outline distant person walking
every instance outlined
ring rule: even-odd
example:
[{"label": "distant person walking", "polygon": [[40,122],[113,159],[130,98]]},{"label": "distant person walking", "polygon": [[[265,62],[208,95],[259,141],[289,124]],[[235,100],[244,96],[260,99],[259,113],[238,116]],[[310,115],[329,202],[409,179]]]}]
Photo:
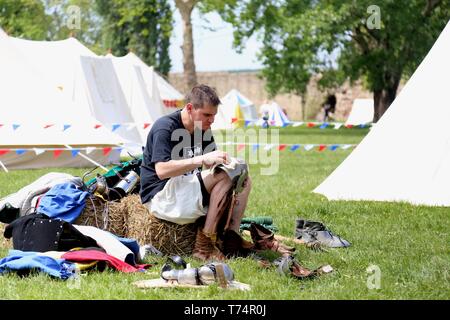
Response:
[{"label": "distant person walking", "polygon": [[324,115],[323,122],[327,122],[329,120],[330,116],[330,114],[334,115],[336,105],[337,101],[336,96],[333,94],[329,95],[325,101],[322,105],[322,107],[324,110]]}]

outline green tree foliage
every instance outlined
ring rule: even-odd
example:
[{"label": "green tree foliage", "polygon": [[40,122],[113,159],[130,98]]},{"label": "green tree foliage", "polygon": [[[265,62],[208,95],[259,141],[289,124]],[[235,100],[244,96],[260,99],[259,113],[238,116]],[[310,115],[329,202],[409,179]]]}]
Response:
[{"label": "green tree foliage", "polygon": [[127,54],[130,49],[147,63],[163,74],[167,74],[171,68],[171,64],[169,54],[170,38],[172,30],[172,12],[167,0],[96,0],[96,9],[103,19],[103,38],[104,46],[110,49],[114,55],[121,56]]},{"label": "green tree foliage", "polygon": [[375,1],[369,0],[232,0],[225,1],[207,0],[206,10],[216,9],[226,21],[232,23],[235,28],[235,45],[238,50],[245,48],[246,40],[255,33],[261,38],[263,46],[259,57],[264,65],[263,74],[267,81],[267,89],[273,95],[280,91],[304,94],[310,78],[317,73],[322,75],[320,85],[328,87],[341,83],[346,79],[354,80],[363,78],[367,87],[374,93],[376,121],[383,114],[393,100],[402,77],[411,75],[431,47],[450,18],[450,0],[410,0],[406,1],[390,0]]},{"label": "green tree foliage", "polygon": [[42,2],[34,0],[0,0],[0,27],[6,32],[12,36],[40,40],[44,39],[47,37],[50,24],[50,17],[45,12],[45,8]]},{"label": "green tree foliage", "polygon": [[49,37],[48,35],[49,40],[61,40],[73,36],[98,54],[104,54],[106,49],[101,46],[101,18],[96,12],[92,0],[41,0],[44,2],[47,14],[50,16]]}]

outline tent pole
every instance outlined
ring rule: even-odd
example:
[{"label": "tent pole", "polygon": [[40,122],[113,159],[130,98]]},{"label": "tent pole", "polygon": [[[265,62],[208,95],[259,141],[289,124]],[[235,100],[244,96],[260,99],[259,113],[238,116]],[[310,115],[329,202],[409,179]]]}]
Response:
[{"label": "tent pole", "polygon": [[4,165],[2,161],[0,161],[0,165],[7,174],[9,172],[5,165]]},{"label": "tent pole", "polygon": [[[108,171],[109,171],[108,169],[100,164],[89,157],[85,155],[80,152],[79,151],[78,155],[89,161],[102,169],[107,172]],[[64,146],[68,147],[66,148],[73,149],[71,146],[67,145]]]}]

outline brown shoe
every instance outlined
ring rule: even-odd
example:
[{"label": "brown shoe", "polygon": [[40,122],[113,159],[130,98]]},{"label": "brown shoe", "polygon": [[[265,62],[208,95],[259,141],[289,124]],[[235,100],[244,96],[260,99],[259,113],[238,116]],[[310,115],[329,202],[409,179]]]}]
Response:
[{"label": "brown shoe", "polygon": [[239,234],[232,230],[227,230],[224,235],[223,238],[222,251],[227,257],[231,256],[240,257],[247,257],[251,253],[254,248],[254,244],[242,238]]},{"label": "brown shoe", "polygon": [[196,240],[193,252],[193,257],[194,257],[203,261],[215,261],[219,260],[220,261],[225,260],[225,255],[215,246],[216,240],[216,235],[206,235],[202,230],[198,229],[196,237]]},{"label": "brown shoe", "polygon": [[255,250],[269,250],[273,251],[278,252],[284,256],[288,256],[292,254],[296,248],[285,245],[278,240],[275,239],[273,232],[260,225],[255,223],[251,223],[250,230],[251,236],[255,246]]}]

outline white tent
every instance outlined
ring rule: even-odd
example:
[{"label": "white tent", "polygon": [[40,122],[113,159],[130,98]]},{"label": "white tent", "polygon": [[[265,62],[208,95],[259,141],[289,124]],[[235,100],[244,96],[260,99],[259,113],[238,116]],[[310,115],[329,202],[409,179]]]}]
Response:
[{"label": "white tent", "polygon": [[93,117],[108,129],[134,145],[140,145],[141,141],[139,133],[134,124],[134,120],[127,106],[126,101],[112,64],[111,59],[97,56],[77,40],[73,38],[60,41],[31,41],[10,37],[12,43],[40,75],[80,106],[83,110],[88,109]]},{"label": "white tent", "polygon": [[418,204],[438,206],[450,206],[450,128],[448,124],[450,117],[450,103],[448,98],[450,66],[450,21],[432,48],[390,107],[365,138],[340,166],[320,185],[313,191],[333,200],[357,200],[402,201]]},{"label": "white tent", "polygon": [[237,127],[243,127],[245,123],[256,122],[258,117],[256,109],[253,103],[247,98],[235,89],[231,89],[221,100],[221,104],[219,105],[218,112],[213,123],[212,128],[213,130],[224,129],[229,129]]},{"label": "white tent", "polygon": [[[147,80],[144,79],[145,70],[142,70],[142,65],[137,65],[131,54],[119,58],[109,54],[106,56],[111,58],[129,108],[139,131],[142,143],[145,144],[150,127],[157,119],[163,116],[165,111],[162,102],[159,98],[158,91],[156,87],[156,77],[155,73],[147,74]],[[153,77],[149,80],[148,77]]]},{"label": "white tent", "polygon": [[358,125],[372,123],[374,116],[374,103],[373,99],[354,99],[351,111],[344,125]]},{"label": "white tent", "polygon": [[[149,66],[144,62],[137,56],[132,52],[127,54],[128,59],[134,63],[135,65],[140,67],[143,77],[149,91],[152,90],[154,91],[153,96],[154,101],[162,104],[163,113],[168,114],[174,112],[177,108],[182,106],[184,99],[183,95],[180,93],[155,71],[154,72],[154,68]],[[153,85],[154,82],[156,86]]]},{"label": "white tent", "polygon": [[260,107],[260,111],[261,117],[266,113],[267,113],[269,117],[268,121],[270,126],[284,127],[291,123],[287,116],[279,105],[274,101],[272,101],[272,102],[264,104]]},{"label": "white tent", "polygon": [[[92,118],[89,111],[65,97],[61,91],[48,83],[41,76],[26,60],[16,48],[9,37],[0,29],[0,143],[0,161],[8,169],[21,169],[66,166],[84,166],[93,165],[86,158],[89,151],[89,158],[100,164],[110,163],[118,160],[118,152],[104,152],[124,141],[103,128],[95,128],[96,121]],[[75,150],[66,150],[73,147]]]}]

